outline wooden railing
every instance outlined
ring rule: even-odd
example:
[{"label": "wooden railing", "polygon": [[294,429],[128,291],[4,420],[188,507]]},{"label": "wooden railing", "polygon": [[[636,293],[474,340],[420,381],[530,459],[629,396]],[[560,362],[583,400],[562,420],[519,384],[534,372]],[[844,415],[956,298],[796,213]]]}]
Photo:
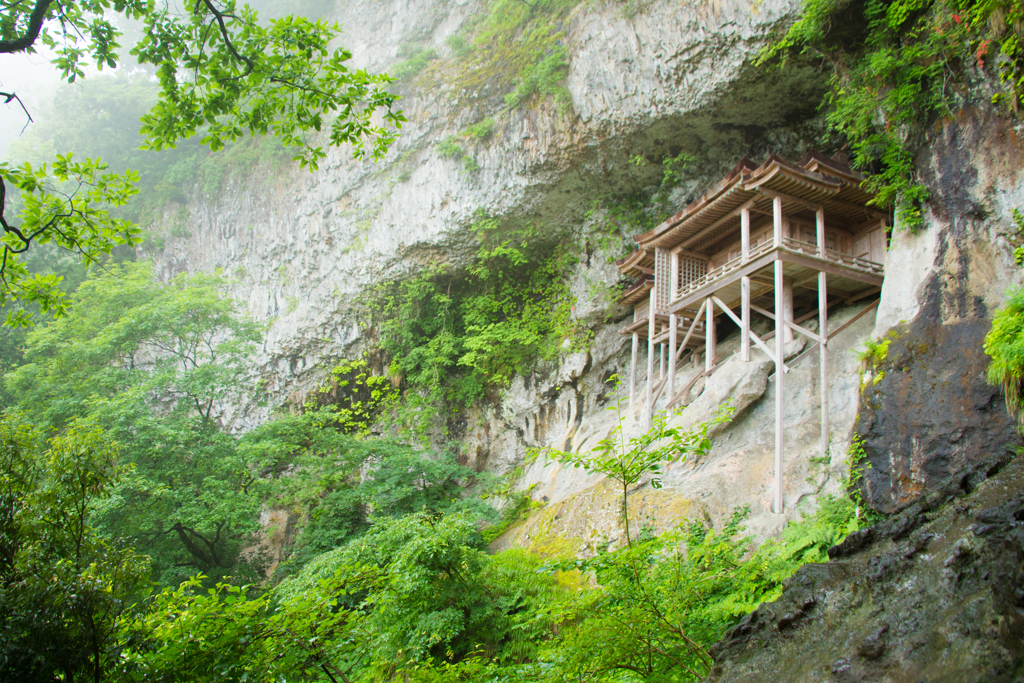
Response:
[{"label": "wooden railing", "polygon": [[[831,249],[825,248],[825,259],[875,274],[881,275],[885,272],[881,264]],[[812,256],[819,257],[818,245],[811,243],[805,242],[789,237],[783,237],[783,245],[787,249]]]},{"label": "wooden railing", "polygon": [[[694,280],[680,288],[677,298],[681,298],[740,268],[745,262],[741,257],[737,257],[714,269],[709,271],[702,277]],[[750,249],[748,259],[748,261],[772,250],[773,244],[770,242],[764,242]]]},{"label": "wooden railing", "polygon": [[[708,271],[703,277],[697,278],[682,286],[673,302],[707,286],[717,280],[737,270],[748,262],[770,251],[774,248],[773,242],[767,241],[751,248],[747,260],[737,257],[714,269]],[[844,265],[878,275],[884,275],[883,265],[835,250],[826,248],[825,253],[826,260]],[[819,258],[818,245],[805,242],[788,237],[783,237],[783,248]]]}]

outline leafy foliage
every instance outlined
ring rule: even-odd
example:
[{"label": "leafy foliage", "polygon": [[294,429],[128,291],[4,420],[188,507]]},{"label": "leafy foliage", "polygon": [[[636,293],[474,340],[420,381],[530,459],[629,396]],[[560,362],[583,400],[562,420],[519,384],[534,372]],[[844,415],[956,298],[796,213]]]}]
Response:
[{"label": "leafy foliage", "polygon": [[247,387],[240,369],[261,335],[257,326],[236,314],[234,302],[221,294],[222,280],[212,276],[180,277],[165,287],[155,282],[147,264],[129,264],[87,280],[73,296],[71,313],[46,327],[33,330],[27,339],[26,364],[6,375],[5,382],[38,426],[56,430],[87,416],[124,445],[122,460],[133,468],[110,487],[115,494],[96,508],[98,529],[129,538],[153,557],[155,570],[166,582],[178,582],[190,571],[223,572],[233,570],[244,539],[258,528],[259,499],[251,488],[254,476],[236,449],[235,438],[223,432],[216,421],[226,395]]},{"label": "leafy foliage", "polygon": [[[111,207],[111,215],[131,222],[144,229],[141,246],[147,251],[155,251],[163,235],[157,233],[168,206],[185,204],[189,200],[218,194],[230,178],[251,175],[253,168],[262,167],[281,170],[292,156],[280,141],[271,137],[248,137],[226,145],[222,152],[214,155],[195,138],[179,141],[174,148],[158,151],[139,149],[144,140],[138,132],[139,120],[156,102],[160,86],[143,73],[117,74],[57,87],[52,102],[19,139],[13,141],[7,155],[37,165],[45,162],[63,149],[74,149],[77,155],[101,159],[113,170],[133,169],[139,175],[135,185],[138,191],[123,207]],[[188,233],[180,218],[168,212],[173,218],[165,228],[171,236],[181,237]],[[56,255],[47,253],[41,262],[27,264],[40,271],[46,263],[57,265]],[[66,276],[63,285],[68,289],[69,282]]]},{"label": "leafy foliage", "polygon": [[431,414],[427,406],[444,406],[446,415],[472,403],[490,387],[503,386],[515,372],[520,372],[536,359],[556,357],[564,341],[577,342],[583,338],[571,319],[572,300],[564,277],[574,253],[561,243],[538,243],[539,229],[533,226],[503,231],[496,220],[480,215],[474,225],[480,245],[469,271],[457,273],[443,266],[430,273],[381,288],[379,303],[375,304],[381,321],[381,347],[392,357],[391,375],[402,378],[409,390],[405,398],[411,412],[402,422],[411,423],[421,435],[430,425]]},{"label": "leafy foliage", "polygon": [[903,226],[914,229],[922,223],[921,207],[928,198],[928,191],[917,179],[914,158],[936,120],[980,99],[981,80],[1000,90],[991,99],[1005,102],[1010,113],[1017,114],[1024,91],[1024,53],[1020,46],[1024,14],[1020,3],[997,0],[871,0],[861,4],[840,0],[804,0],[801,16],[784,38],[765,52],[764,59],[793,52],[813,53],[827,60],[834,68],[831,92],[827,97],[829,125],[849,143],[855,167],[870,172],[867,187],[877,193],[874,202],[880,206],[896,205],[897,218]]},{"label": "leafy foliage", "polygon": [[987,371],[988,381],[1001,386],[1005,393],[1008,411],[1020,421],[1024,419],[1024,352],[1024,290],[1019,289],[1012,292],[1006,304],[997,311],[992,322],[992,327],[986,336],[984,346],[985,351],[992,359]]},{"label": "leafy foliage", "polygon": [[593,450],[587,453],[559,451],[551,448],[533,453],[534,457],[543,455],[561,463],[584,468],[589,472],[603,474],[618,484],[622,492],[622,513],[627,543],[632,546],[628,510],[628,489],[649,475],[652,488],[661,489],[660,471],[665,464],[684,461],[689,456],[707,455],[711,445],[708,433],[712,428],[729,420],[734,410],[731,406],[721,406],[710,419],[687,429],[669,425],[669,414],[660,411],[653,415],[650,429],[626,441],[623,426],[621,399],[618,390],[619,377],[614,376],[609,380],[615,387],[615,404],[607,409],[616,411],[617,423],[606,438],[601,440]]},{"label": "leafy foliage", "polygon": [[317,555],[334,550],[367,532],[376,521],[426,510],[436,513],[468,512],[481,521],[493,518],[495,512],[477,497],[465,495],[465,488],[484,477],[458,464],[451,453],[423,452],[407,445],[385,439],[369,438],[363,429],[353,429],[350,417],[326,407],[297,414],[281,415],[243,436],[238,447],[243,460],[263,472],[266,478],[259,484],[264,500],[275,507],[305,512],[307,516],[288,559],[278,570],[278,575],[292,574]]},{"label": "leafy foliage", "polygon": [[537,572],[539,563],[518,552],[495,560],[482,553],[474,519],[463,515],[437,516],[422,512],[391,520],[382,519],[369,533],[341,548],[325,554],[263,596],[253,596],[245,589],[222,584],[203,593],[199,577],[158,595],[145,616],[125,622],[131,646],[125,659],[126,680],[151,680],[154,675],[179,680],[245,680],[272,681],[299,676],[306,680],[389,680],[472,658],[481,648],[496,654],[517,629],[544,629],[537,609],[561,593],[553,580]]},{"label": "leafy foliage", "polygon": [[113,663],[116,623],[141,595],[149,568],[146,559],[121,541],[104,537],[89,523],[93,505],[107,498],[123,469],[116,467],[116,447],[100,429],[86,423],[75,423],[43,445],[40,435],[17,416],[9,415],[0,420],[0,635],[0,656],[5,674],[21,680],[45,680],[85,678],[100,682]]},{"label": "leafy foliage", "polygon": [[312,397],[306,400],[304,411],[315,411],[322,408],[321,426],[329,419],[333,427],[347,433],[368,436],[371,422],[385,409],[394,403],[397,393],[388,377],[373,374],[366,360],[343,360],[330,369],[330,381],[317,390]]},{"label": "leafy foliage", "polygon": [[417,48],[406,44],[400,47],[398,56],[403,59],[391,69],[391,76],[400,81],[411,81],[432,61],[438,57],[436,49],[429,47]]},{"label": "leafy foliage", "polygon": [[516,0],[494,0],[488,4],[486,12],[470,18],[464,26],[466,38],[458,35],[451,43],[454,60],[439,60],[430,65],[419,81],[424,87],[445,84],[456,106],[467,106],[477,101],[493,98],[507,106],[517,107],[528,102],[534,96],[555,95],[563,111],[569,104],[568,93],[564,86],[566,71],[566,57],[562,43],[566,33],[568,17],[572,9],[578,4],[576,0],[538,0],[531,2]]},{"label": "leafy foliage", "polygon": [[535,64],[525,69],[515,89],[504,97],[507,105],[513,108],[517,108],[535,94],[556,96],[560,104],[564,108],[568,107],[571,103],[569,92],[564,85],[568,66],[564,49],[557,47]]},{"label": "leafy foliage", "polygon": [[[364,156],[368,142],[372,159],[385,155],[405,119],[393,106],[397,98],[383,89],[391,78],[347,68],[350,52],[329,46],[341,27],[290,15],[260,23],[255,11],[232,1],[203,0],[182,15],[168,6],[130,1],[80,0],[68,3],[37,1],[4,3],[0,27],[0,53],[34,52],[37,43],[52,50],[54,67],[71,83],[84,76],[83,62],[92,60],[99,69],[117,67],[119,33],[110,15],[113,11],[143,23],[142,39],[130,51],[140,65],[154,67],[160,87],[156,104],[141,119],[146,148],[161,151],[201,132],[203,144],[216,151],[246,135],[273,134],[287,146],[298,148],[297,161],[313,170],[325,154],[318,135],[326,126],[328,145],[349,145],[356,157]],[[78,254],[90,264],[119,244],[135,245],[139,240],[138,232],[110,214],[133,194],[137,174],[111,175],[99,160],[72,161],[70,153],[59,154],[51,165],[54,182],[50,182],[46,168],[0,166],[0,224],[3,228],[4,257],[0,262],[0,304],[25,301],[60,316],[66,309],[58,278],[51,272],[30,276],[17,257],[35,243],[51,242]],[[9,188],[21,194],[20,226],[7,196]],[[28,324],[28,314],[19,310],[9,315],[8,323]],[[17,93],[3,93],[11,100]]]},{"label": "leafy foliage", "polygon": [[[111,216],[109,210],[123,205],[137,192],[133,184],[139,177],[130,171],[122,175],[107,173],[107,166],[96,159],[75,160],[69,154],[57,157],[53,165],[34,168],[28,162],[17,168],[0,161],[0,225],[3,229],[0,269],[0,306],[8,307],[7,326],[29,326],[32,315],[24,306],[31,303],[43,311],[58,316],[68,311],[68,300],[61,288],[61,278],[53,272],[31,272],[22,255],[34,245],[51,244],[76,253],[84,265],[96,264],[118,245],[130,245],[138,240],[139,230],[128,222]],[[18,205],[17,218],[7,218],[8,208]],[[8,187],[16,194],[7,197]]]},{"label": "leafy foliage", "polygon": [[764,601],[774,600],[781,592],[783,582],[805,563],[827,561],[827,548],[863,525],[851,500],[827,498],[816,513],[789,525],[780,540],[770,541],[752,553],[749,541],[741,536],[742,522],[749,510],[736,510],[731,521],[718,532],[694,521],[673,534],[643,539],[588,561],[573,563],[584,571],[592,571],[598,587],[577,597],[566,634],[545,652],[552,669],[543,680],[630,681],[694,681],[704,679],[713,663],[706,648],[721,638],[725,630]]},{"label": "leafy foliage", "polygon": [[[371,75],[362,70],[352,71],[345,65],[352,53],[340,48],[331,50],[329,45],[341,27],[290,15],[261,25],[255,12],[247,6],[237,7],[233,0],[226,0],[221,7],[206,1],[183,18],[167,9],[150,9],[144,16],[144,37],[131,52],[140,63],[156,66],[161,89],[158,103],[142,119],[142,132],[149,148],[160,150],[203,130],[203,142],[215,152],[247,131],[254,135],[273,134],[289,146],[299,147],[298,161],[315,169],[326,153],[306,137],[308,131],[320,131],[329,118],[331,146],[351,145],[356,157],[364,155],[364,140],[371,139],[371,154],[375,159],[384,156],[405,118],[391,108],[397,98],[378,87],[392,80],[384,75]],[[371,121],[374,113],[382,115],[383,125]]]}]

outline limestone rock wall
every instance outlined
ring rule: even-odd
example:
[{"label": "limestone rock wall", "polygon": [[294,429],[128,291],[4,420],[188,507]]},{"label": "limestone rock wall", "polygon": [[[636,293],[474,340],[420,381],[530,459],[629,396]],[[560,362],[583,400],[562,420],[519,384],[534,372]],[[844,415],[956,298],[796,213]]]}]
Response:
[{"label": "limestone rock wall", "polygon": [[899,233],[894,241],[887,278],[874,337],[892,339],[886,356],[874,371],[873,383],[865,391],[857,433],[861,436],[869,468],[865,472],[865,490],[869,504],[883,512],[895,512],[915,502],[938,482],[989,457],[1009,458],[1021,441],[998,388],[986,384],[985,371],[988,364],[982,345],[995,309],[1004,302],[1007,288],[1021,283],[1021,268],[1014,263],[1012,253],[1021,238],[1010,212],[1024,203],[1024,186],[1020,173],[1024,150],[1014,129],[994,115],[977,114],[949,123],[920,161],[932,194],[925,226],[919,234]]},{"label": "limestone rock wall", "polygon": [[[331,150],[318,171],[254,169],[251,175],[233,179],[219,196],[197,196],[185,209],[188,238],[167,235],[165,248],[155,255],[161,274],[221,269],[238,281],[235,293],[253,316],[270,324],[259,372],[275,403],[311,390],[322,378],[329,361],[356,352],[369,333],[352,302],[369,287],[443,261],[459,267],[475,252],[475,236],[469,228],[478,209],[511,223],[531,221],[554,234],[579,234],[594,200],[643,189],[661,180],[660,158],[686,150],[698,158],[689,187],[691,192],[717,176],[743,153],[758,156],[774,150],[795,156],[805,151],[806,130],[823,85],[823,75],[801,65],[767,74],[748,68],[749,60],[797,6],[796,0],[685,3],[657,0],[629,16],[621,3],[583,3],[572,13],[565,42],[572,106],[564,111],[548,100],[508,111],[499,95],[467,107],[456,103],[458,93],[411,88],[401,103],[409,121],[388,160],[377,164],[352,160],[347,149]],[[354,52],[354,66],[378,70],[392,67],[403,44],[433,45],[444,58],[451,53],[444,40],[459,31],[468,18],[486,10],[480,2],[431,0],[340,3],[335,17],[344,25],[343,43]],[[446,158],[435,148],[440,141],[487,115],[496,118],[494,135],[472,150],[479,169],[470,172],[456,159]],[[249,403],[225,418],[244,430],[265,419],[267,412]],[[614,269],[581,263],[580,277],[615,279]],[[640,167],[628,159],[647,155],[654,163]]]},{"label": "limestone rock wall", "polygon": [[744,617],[710,651],[716,663],[705,683],[743,682],[765,680],[798,683],[817,680],[850,683],[885,681],[1019,682],[1024,655],[1024,600],[1020,587],[1024,574],[1024,498],[1020,490],[1024,463],[1020,456],[1005,466],[977,461],[957,477],[934,483],[929,495],[897,516],[855,534],[829,551],[833,562],[806,565],[788,580],[781,597]]},{"label": "limestone rock wall", "polygon": [[[351,160],[347,150],[331,150],[318,171],[255,169],[217,196],[198,196],[185,208],[189,237],[169,237],[156,259],[161,275],[222,268],[237,281],[234,292],[254,317],[268,324],[267,339],[253,374],[271,391],[270,406],[301,397],[322,382],[333,361],[357,356],[375,337],[355,302],[371,287],[442,262],[461,267],[475,251],[475,236],[469,228],[478,209],[512,225],[530,222],[567,239],[583,239],[592,225],[585,216],[595,200],[653,189],[661,179],[660,165],[631,163],[686,151],[695,158],[686,183],[672,196],[681,205],[718,178],[740,157],[762,158],[771,151],[797,159],[822,135],[817,111],[825,75],[798,63],[768,72],[751,67],[751,59],[796,10],[798,0],[651,1],[630,13],[618,2],[580,4],[571,15],[565,40],[571,108],[562,109],[549,99],[509,111],[499,97],[482,97],[469,106],[445,88],[410,89],[402,103],[409,120],[388,159],[378,164]],[[839,491],[858,408],[861,364],[850,350],[906,321],[923,331],[902,337],[926,375],[962,407],[963,418],[937,418],[942,403],[907,372],[889,373],[871,389],[871,404],[885,407],[857,423],[873,466],[867,486],[878,507],[902,505],[929,479],[949,471],[1007,435],[997,395],[983,388],[977,344],[986,317],[1008,281],[1014,281],[1006,217],[1022,194],[1013,169],[1020,167],[1012,130],[990,154],[982,143],[989,129],[956,124],[925,165],[945,189],[922,235],[896,234],[887,265],[888,279],[877,314],[860,320],[837,341],[830,372],[831,448],[826,458],[818,450],[817,354],[792,348],[793,381],[787,383],[786,516],[770,514],[773,456],[773,382],[765,362],[726,365],[691,391],[692,405],[677,419],[696,422],[727,396],[739,409],[732,424],[719,435],[711,458],[670,467],[661,492],[642,485],[635,493],[638,522],[664,528],[698,515],[718,524],[737,506],[751,506],[750,530],[768,536],[824,493]],[[593,346],[515,378],[498,403],[471,408],[461,440],[465,459],[476,468],[502,473],[523,465],[529,448],[591,449],[615,425],[607,377],[628,372],[628,344],[589,293],[588,284],[617,280],[608,252],[581,259],[573,275],[577,312],[596,330]],[[451,53],[445,41],[485,7],[475,0],[358,0],[336,10],[356,66],[380,70],[394,65],[403,44],[433,44],[444,59]],[[571,539],[581,550],[597,536],[616,543],[621,534],[606,481],[538,459],[527,466],[520,484],[549,507],[528,526],[513,531],[501,542],[516,543],[538,535]],[[479,170],[470,170],[437,150],[438,142],[487,116],[496,118],[494,134],[471,150]],[[270,409],[245,398],[222,417],[237,429],[249,429],[267,418]],[[938,459],[923,465],[914,449],[921,439],[954,444]],[[906,447],[889,445],[888,431],[905,427]],[[946,371],[953,344],[971,350],[955,356],[959,369]],[[639,414],[626,410],[627,429],[638,429]],[[838,325],[857,311],[852,307],[831,316]],[[972,389],[965,392],[953,380],[967,372]],[[683,368],[678,379],[684,384],[697,370]],[[721,349],[731,353],[737,342],[725,340]]]}]

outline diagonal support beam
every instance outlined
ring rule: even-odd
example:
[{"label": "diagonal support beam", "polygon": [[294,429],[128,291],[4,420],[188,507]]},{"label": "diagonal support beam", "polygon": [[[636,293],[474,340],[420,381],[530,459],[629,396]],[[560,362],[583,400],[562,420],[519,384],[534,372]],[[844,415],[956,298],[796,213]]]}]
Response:
[{"label": "diagonal support beam", "polygon": [[706,301],[702,303],[700,308],[677,351],[677,361],[686,348],[688,342],[705,312],[706,305]]},{"label": "diagonal support beam", "polygon": [[[750,338],[769,358],[773,362],[775,362],[775,355],[763,341],[754,333],[750,332]],[[740,320],[729,307],[724,304],[717,296],[711,297],[717,306],[738,325],[742,324]],[[788,372],[790,368],[783,363],[784,372]]]},{"label": "diagonal support beam", "polygon": [[870,311],[878,306],[880,302],[879,298],[870,304],[845,323],[828,335],[828,340],[832,339],[849,327]]}]

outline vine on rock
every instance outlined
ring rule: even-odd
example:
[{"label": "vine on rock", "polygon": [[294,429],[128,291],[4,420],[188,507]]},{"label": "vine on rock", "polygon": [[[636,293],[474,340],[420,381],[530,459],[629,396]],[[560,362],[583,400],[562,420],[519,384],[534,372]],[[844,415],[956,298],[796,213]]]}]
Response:
[{"label": "vine on rock", "polygon": [[897,222],[912,230],[922,226],[922,209],[930,194],[915,172],[915,156],[941,119],[984,100],[1003,105],[1008,115],[1017,116],[1024,93],[1024,51],[1019,43],[1024,32],[1024,6],[1007,0],[869,0],[862,4],[841,0],[805,0],[801,15],[785,36],[762,54],[760,63],[800,54],[816,56],[832,67],[831,89],[825,101],[829,126],[848,144],[854,167],[868,173],[867,188],[876,193],[875,205],[895,205]]},{"label": "vine on rock", "polygon": [[576,255],[572,246],[557,240],[541,238],[541,231],[536,225],[502,230],[498,220],[479,213],[473,227],[478,239],[478,250],[468,268],[459,271],[444,264],[409,280],[387,283],[377,290],[377,300],[372,304],[379,322],[381,349],[391,357],[390,375],[405,388],[405,406],[394,414],[399,427],[411,428],[424,438],[440,406],[446,419],[484,396],[488,389],[504,387],[515,374],[524,372],[539,359],[553,359],[564,349],[579,348],[589,340],[588,332],[571,317],[573,300],[565,277]]}]

